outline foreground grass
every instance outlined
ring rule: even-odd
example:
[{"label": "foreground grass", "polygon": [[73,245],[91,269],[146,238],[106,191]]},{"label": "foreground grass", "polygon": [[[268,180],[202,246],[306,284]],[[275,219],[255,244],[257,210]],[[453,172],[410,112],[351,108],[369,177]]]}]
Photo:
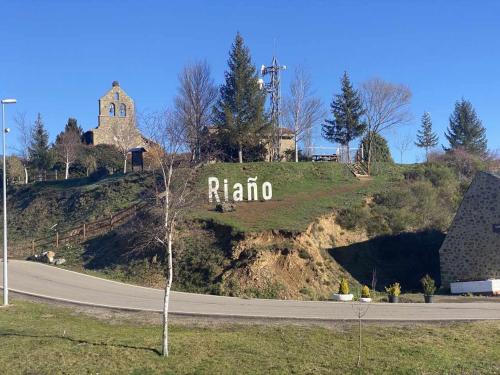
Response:
[{"label": "foreground grass", "polygon": [[280,374],[333,374],[362,373],[377,374],[398,373],[411,374],[430,373],[491,374],[500,372],[500,322],[459,323],[443,325],[422,325],[393,327],[385,325],[367,325],[364,330],[364,349],[362,369],[355,368],[357,353],[357,333],[355,324],[329,329],[316,327],[219,325],[202,327],[171,326],[171,356],[165,360],[159,354],[160,327],[123,321],[110,323],[74,313],[67,309],[15,300],[12,306],[0,309],[0,362],[4,374],[53,374],[57,373],[74,374],[90,373],[111,374]]}]

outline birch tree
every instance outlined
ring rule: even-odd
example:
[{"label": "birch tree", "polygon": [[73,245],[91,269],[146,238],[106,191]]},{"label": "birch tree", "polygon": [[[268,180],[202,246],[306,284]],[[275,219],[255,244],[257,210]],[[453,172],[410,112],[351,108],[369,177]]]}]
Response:
[{"label": "birch tree", "polygon": [[121,154],[123,158],[123,173],[125,174],[127,171],[127,163],[128,155],[131,149],[137,146],[136,142],[139,136],[137,131],[134,125],[133,118],[127,126],[122,126],[118,124],[114,124],[112,127],[112,134],[113,140],[117,148]]},{"label": "birch tree", "polygon": [[76,131],[70,129],[58,135],[55,146],[57,153],[59,157],[65,165],[65,179],[67,180],[69,177],[69,171],[70,165],[74,163],[77,160],[81,153],[82,144],[80,136]]},{"label": "birch tree", "polygon": [[311,134],[314,126],[324,115],[321,100],[313,95],[311,87],[311,80],[309,75],[301,66],[295,70],[293,79],[290,85],[290,94],[285,102],[284,109],[285,125],[293,132],[295,141],[294,149],[295,153],[295,162],[298,162],[298,144],[306,139],[309,134]]},{"label": "birch tree", "polygon": [[147,127],[150,133],[150,137],[154,144],[149,151],[150,156],[153,160],[154,171],[159,175],[160,186],[158,204],[161,211],[162,221],[161,229],[156,233],[154,239],[164,248],[166,263],[166,281],[164,293],[163,318],[162,351],[163,356],[168,356],[169,350],[168,317],[171,290],[174,274],[172,261],[175,241],[179,222],[185,210],[192,205],[196,196],[192,183],[197,169],[200,164],[196,164],[186,157],[186,152],[188,148],[186,129],[170,112],[152,116],[148,121]]},{"label": "birch tree", "polygon": [[24,170],[24,183],[28,184],[29,180],[28,169],[30,153],[29,154],[29,149],[32,142],[33,127],[26,118],[26,112],[18,112],[14,118],[14,122],[16,123],[19,134],[18,140],[19,146],[19,152],[21,160]]},{"label": "birch tree", "polygon": [[367,158],[367,162],[368,174],[371,169],[373,142],[376,136],[387,130],[392,129],[405,124],[411,120],[411,116],[409,108],[412,94],[409,88],[405,85],[389,83],[377,78],[366,81],[362,86],[361,91],[364,109],[364,118],[366,126],[366,139],[367,143],[366,148],[368,153]]}]

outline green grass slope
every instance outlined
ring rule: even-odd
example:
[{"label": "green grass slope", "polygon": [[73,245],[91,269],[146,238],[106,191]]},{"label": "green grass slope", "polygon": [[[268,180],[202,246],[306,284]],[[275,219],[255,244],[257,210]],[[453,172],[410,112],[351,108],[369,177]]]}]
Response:
[{"label": "green grass slope", "polygon": [[125,176],[118,174],[95,180],[88,178],[55,181],[39,182],[27,185],[9,186],[8,197],[9,235],[11,243],[21,242],[54,234],[54,229],[62,231],[76,225],[108,216],[113,213],[130,206],[147,195],[152,182],[151,176],[130,173]]},{"label": "green grass slope", "polygon": [[315,218],[332,210],[359,204],[368,193],[383,186],[387,181],[399,176],[391,169],[387,169],[372,180],[363,182],[355,178],[345,165],[334,163],[272,163],[258,162],[241,164],[215,164],[207,166],[201,172],[198,182],[201,190],[205,195],[205,202],[208,202],[208,177],[213,176],[219,179],[222,192],[222,182],[224,178],[228,179],[231,194],[231,187],[238,182],[243,184],[246,198],[246,182],[249,177],[258,177],[257,183],[259,190],[265,180],[271,182],[273,189],[273,197],[271,201],[249,202],[241,202],[236,205],[236,211],[222,214],[214,211],[212,205],[206,204],[195,212],[193,216],[203,220],[211,220],[219,224],[227,225],[241,232],[254,232],[266,230],[300,231],[305,229]]}]

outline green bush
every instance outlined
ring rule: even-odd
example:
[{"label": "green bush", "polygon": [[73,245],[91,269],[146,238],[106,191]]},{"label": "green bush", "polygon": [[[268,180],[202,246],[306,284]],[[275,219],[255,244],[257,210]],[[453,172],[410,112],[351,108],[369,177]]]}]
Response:
[{"label": "green bush", "polygon": [[312,258],[310,254],[304,249],[300,249],[298,253],[299,257],[306,260],[311,260]]},{"label": "green bush", "polygon": [[281,293],[285,290],[285,286],[279,282],[275,281],[268,280],[264,286],[260,288],[252,287],[246,289],[243,293],[243,295],[251,298],[270,299],[278,299],[281,297]]},{"label": "green bush", "polygon": [[340,210],[336,217],[336,221],[343,229],[353,230],[358,228],[362,228],[366,226],[370,218],[370,213],[365,207],[361,207],[357,206]]},{"label": "green bush", "polygon": [[358,207],[346,209],[340,212],[337,221],[342,227],[348,229],[365,228],[370,236],[386,235],[418,230],[436,230],[445,231],[449,226],[463,195],[466,186],[457,179],[457,174],[450,168],[446,166],[433,164],[426,164],[408,167],[404,173],[405,179],[401,181],[395,181],[390,187],[378,192],[373,195],[373,200],[368,207]]},{"label": "green bush", "polygon": [[422,288],[424,292],[425,295],[432,295],[435,293],[436,289],[435,281],[427,274],[421,279]]},{"label": "green bush", "polygon": [[385,287],[385,289],[388,294],[388,295],[395,296],[399,296],[401,292],[401,288],[399,283],[396,282],[391,285],[387,287]]},{"label": "green bush", "polygon": [[339,284],[339,289],[338,293],[341,294],[349,294],[349,284],[347,278],[341,278],[341,280]]},{"label": "green bush", "polygon": [[[373,134],[372,141],[371,150],[371,163],[377,163],[381,162],[384,163],[393,163],[393,159],[392,159],[387,141],[384,137],[378,134]],[[363,149],[364,161],[367,162],[368,156],[368,135],[366,135],[361,141]]]},{"label": "green bush", "polygon": [[371,293],[369,287],[366,285],[365,284],[362,288],[361,293],[361,297],[364,298],[369,298],[371,297]]}]

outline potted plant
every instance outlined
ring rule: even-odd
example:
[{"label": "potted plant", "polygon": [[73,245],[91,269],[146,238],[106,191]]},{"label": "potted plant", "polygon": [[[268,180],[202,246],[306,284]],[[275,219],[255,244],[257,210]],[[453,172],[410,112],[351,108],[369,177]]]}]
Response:
[{"label": "potted plant", "polygon": [[348,280],[344,277],[340,280],[339,289],[338,293],[334,294],[333,295],[333,300],[338,301],[351,301],[353,298],[353,294],[349,294],[349,285]]},{"label": "potted plant", "polygon": [[370,302],[372,301],[371,294],[370,290],[368,286],[364,285],[362,288],[360,302]]},{"label": "potted plant", "polygon": [[388,298],[390,303],[398,303],[399,301],[399,296],[401,292],[401,288],[399,283],[395,283],[387,287],[385,287],[385,289],[388,294]]},{"label": "potted plant", "polygon": [[433,299],[433,296],[436,290],[435,282],[427,273],[420,281],[422,285],[424,296],[425,303],[432,303]]}]

